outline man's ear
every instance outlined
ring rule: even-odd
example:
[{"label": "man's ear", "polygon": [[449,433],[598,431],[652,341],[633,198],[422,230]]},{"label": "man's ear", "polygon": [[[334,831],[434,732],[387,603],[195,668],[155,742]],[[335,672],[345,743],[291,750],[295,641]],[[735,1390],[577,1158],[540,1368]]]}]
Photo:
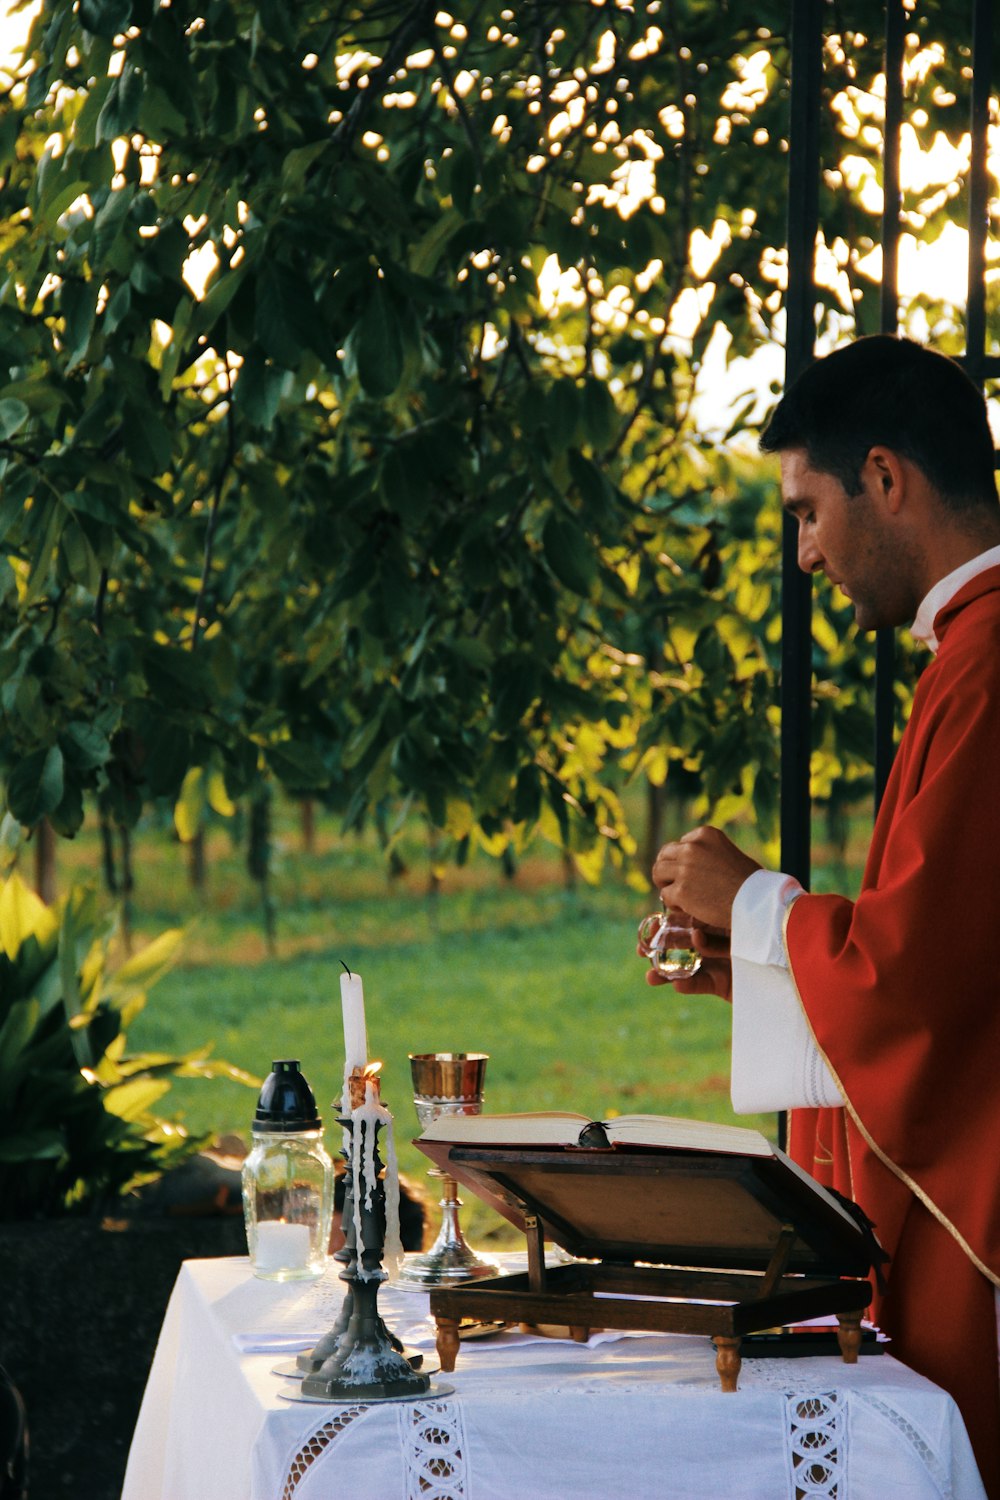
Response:
[{"label": "man's ear", "polygon": [[870,495],[882,500],[890,514],[896,515],[905,501],[907,482],[906,463],[894,449],[879,445],[870,449],[862,469],[862,479]]}]

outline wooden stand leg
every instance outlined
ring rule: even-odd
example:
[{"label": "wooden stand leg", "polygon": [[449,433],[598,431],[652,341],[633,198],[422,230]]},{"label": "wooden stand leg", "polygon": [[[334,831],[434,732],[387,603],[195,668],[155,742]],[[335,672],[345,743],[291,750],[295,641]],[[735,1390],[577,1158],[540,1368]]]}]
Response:
[{"label": "wooden stand leg", "polygon": [[441,1362],[442,1372],[449,1373],[454,1371],[460,1343],[459,1334],[459,1320],[436,1315],[436,1349]]},{"label": "wooden stand leg", "polygon": [[572,1340],[579,1343],[586,1343],[590,1335],[590,1326],[569,1325],[569,1331]]},{"label": "wooden stand leg", "polygon": [[837,1338],[843,1361],[852,1364],[857,1361],[862,1339],[861,1327],[862,1311],[839,1313]]},{"label": "wooden stand leg", "polygon": [[720,1379],[722,1390],[726,1392],[733,1392],[737,1390],[739,1372],[742,1364],[740,1351],[741,1337],[716,1336],[714,1340],[716,1348],[716,1366]]}]

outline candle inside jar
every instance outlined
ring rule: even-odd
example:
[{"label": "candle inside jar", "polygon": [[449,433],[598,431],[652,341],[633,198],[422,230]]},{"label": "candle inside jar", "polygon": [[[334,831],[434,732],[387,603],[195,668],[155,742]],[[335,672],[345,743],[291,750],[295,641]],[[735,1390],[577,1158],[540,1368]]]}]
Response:
[{"label": "candle inside jar", "polygon": [[254,1258],[255,1269],[266,1271],[295,1270],[307,1267],[310,1253],[310,1233],[308,1225],[281,1221],[261,1221],[257,1226]]}]

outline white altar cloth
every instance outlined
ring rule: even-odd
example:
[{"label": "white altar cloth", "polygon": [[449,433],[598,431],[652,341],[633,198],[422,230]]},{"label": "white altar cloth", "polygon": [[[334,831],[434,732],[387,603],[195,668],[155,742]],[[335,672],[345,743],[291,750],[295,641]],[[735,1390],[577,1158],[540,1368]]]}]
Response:
[{"label": "white altar cloth", "polygon": [[[281,1397],[296,1385],[272,1371],[294,1359],[293,1345],[309,1348],[336,1318],[343,1288],[334,1262],[319,1283],[278,1285],[253,1278],[245,1258],[185,1262],[168,1306],[129,1456],[122,1500],[433,1500],[657,1500],[825,1500],[986,1500],[963,1424],[952,1399],[887,1354],[864,1356],[852,1367],[835,1358],[745,1360],[736,1394],[721,1392],[709,1339],[682,1335],[593,1336],[590,1346],[512,1334],[462,1344],[454,1374],[434,1376],[431,1393],[415,1401],[349,1405],[291,1403]],[[426,1294],[381,1288],[378,1307],[391,1331],[433,1356]]]}]

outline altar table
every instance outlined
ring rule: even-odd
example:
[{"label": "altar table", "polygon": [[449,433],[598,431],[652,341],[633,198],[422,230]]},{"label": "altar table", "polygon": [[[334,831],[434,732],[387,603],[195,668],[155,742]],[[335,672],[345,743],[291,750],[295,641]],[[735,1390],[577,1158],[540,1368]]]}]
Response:
[{"label": "altar table", "polygon": [[[273,1373],[333,1325],[343,1289],[333,1262],[321,1282],[278,1285],[255,1279],[245,1258],[184,1262],[167,1310],[130,1452],[122,1500],[550,1500],[835,1500],[986,1500],[963,1424],[952,1398],[887,1354],[863,1355],[853,1367],[834,1357],[744,1359],[737,1393],[721,1392],[710,1340],[700,1336],[593,1334],[587,1345],[511,1332],[462,1344],[455,1372],[433,1376],[431,1392],[415,1401],[309,1405],[284,1399],[298,1384]],[[378,1306],[390,1329],[437,1366],[425,1294],[382,1287]],[[505,1257],[518,1270],[524,1258]]]}]

